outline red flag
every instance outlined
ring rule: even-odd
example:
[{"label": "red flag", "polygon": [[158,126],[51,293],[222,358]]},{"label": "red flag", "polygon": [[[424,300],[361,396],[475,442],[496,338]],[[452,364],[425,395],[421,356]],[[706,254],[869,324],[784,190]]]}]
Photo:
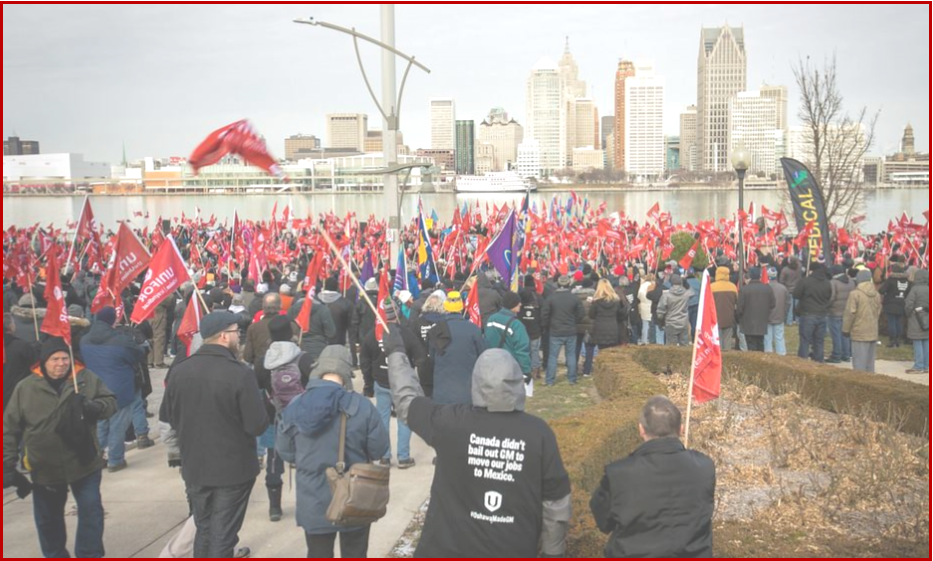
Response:
[{"label": "red flag", "polygon": [[720,391],[722,368],[722,357],[721,346],[716,308],[710,285],[708,270],[703,277],[699,307],[699,311],[692,372],[692,396],[699,403],[704,403],[720,396]]},{"label": "red flag", "polygon": [[768,271],[769,267],[765,266],[766,267],[762,267],[761,282],[764,284],[770,284],[770,277],[768,273]]},{"label": "red flag", "polygon": [[54,337],[60,337],[71,347],[71,328],[67,309],[61,283],[58,249],[56,245],[48,254],[48,264],[46,270],[46,285],[44,295],[47,302],[47,308],[46,315],[40,328],[41,332],[46,333]]},{"label": "red flag", "polygon": [[153,316],[156,307],[184,283],[190,281],[190,276],[173,238],[169,235],[167,243],[163,243],[151,260],[131,321],[138,324]]},{"label": "red flag", "polygon": [[653,207],[648,211],[647,216],[653,220],[653,221],[658,222],[660,218],[660,207],[659,203],[655,203]]},{"label": "red flag", "polygon": [[[102,262],[102,248],[97,223],[90,204],[89,198],[85,198],[84,204],[77,228],[69,257],[69,262],[73,256],[76,260],[80,260],[80,256],[76,253],[76,249],[79,244],[86,241],[88,245],[85,250],[88,261],[89,270],[94,270],[94,266],[97,266],[96,272],[102,271],[103,267]],[[75,270],[80,270],[80,263],[76,264]]]},{"label": "red flag", "polygon": [[310,321],[316,284],[319,276],[321,267],[323,263],[324,251],[317,251],[314,257],[309,264],[304,281],[305,297],[300,311],[296,321],[305,333],[310,332]]},{"label": "red flag", "polygon": [[389,295],[389,289],[388,272],[384,267],[380,276],[378,301],[376,304],[379,318],[376,319],[375,334],[377,341],[382,341],[385,329],[384,324],[387,320],[385,308],[385,303]]},{"label": "red flag", "polygon": [[92,303],[91,312],[96,313],[105,306],[114,305],[112,295],[119,295],[137,277],[143,272],[150,263],[151,257],[147,250],[125,223],[121,223],[107,270],[101,280],[100,290]]},{"label": "red flag", "polygon": [[478,280],[473,285],[468,296],[467,303],[467,309],[470,321],[479,328],[482,329],[482,320],[479,303],[479,283]]},{"label": "red flag", "polygon": [[216,130],[211,133],[193,152],[188,161],[197,175],[200,169],[215,163],[228,153],[242,156],[250,164],[261,168],[271,175],[288,180],[279,167],[276,161],[269,153],[264,140],[253,128],[248,120],[241,120]]},{"label": "red flag", "polygon": [[187,350],[187,355],[190,356],[191,352],[191,344],[195,335],[200,331],[200,322],[205,312],[202,307],[197,293],[193,293],[179,326],[177,334],[179,340],[183,342]]},{"label": "red flag", "polygon": [[687,252],[681,260],[679,264],[681,268],[685,271],[691,267],[694,260],[696,256],[700,243],[700,239],[698,237],[691,249]]}]

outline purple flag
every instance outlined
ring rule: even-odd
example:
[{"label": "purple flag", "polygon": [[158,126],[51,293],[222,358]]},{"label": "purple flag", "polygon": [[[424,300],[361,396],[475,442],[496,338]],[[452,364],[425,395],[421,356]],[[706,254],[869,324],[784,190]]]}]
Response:
[{"label": "purple flag", "polygon": [[488,258],[503,279],[507,282],[510,282],[513,264],[513,243],[516,227],[516,221],[514,209],[509,215],[505,224],[494,240],[489,245],[486,250]]}]

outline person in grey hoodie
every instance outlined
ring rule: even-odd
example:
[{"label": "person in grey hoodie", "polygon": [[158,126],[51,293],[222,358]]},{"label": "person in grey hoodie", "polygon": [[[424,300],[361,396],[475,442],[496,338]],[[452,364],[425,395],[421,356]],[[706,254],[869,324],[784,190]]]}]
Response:
[{"label": "person in grey hoodie", "polygon": [[[515,359],[504,349],[492,349],[483,353],[473,371],[472,404],[438,405],[423,396],[415,371],[404,351],[404,342],[394,328],[385,338],[391,388],[398,417],[438,452],[430,505],[415,557],[450,558],[455,557],[499,558],[564,557],[571,510],[571,483],[563,464],[555,435],[544,421],[525,412],[525,391],[522,371]],[[493,451],[498,460],[490,460]]]},{"label": "person in grey hoodie", "polygon": [[670,279],[671,288],[662,295],[658,305],[657,317],[664,325],[666,344],[672,346],[685,346],[690,345],[689,302],[693,294],[692,290],[685,288],[682,277],[678,274],[673,274]]},{"label": "person in grey hoodie", "polygon": [[[305,393],[292,401],[283,414],[277,435],[276,450],[284,460],[295,465],[297,469],[297,523],[305,532],[309,558],[333,558],[336,539],[339,534],[342,558],[366,558],[368,553],[370,527],[338,527],[327,520],[326,513],[333,497],[326,475],[327,469],[333,467],[340,461],[345,461],[347,469],[356,464],[378,461],[388,453],[389,437],[376,408],[368,399],[353,391],[350,355],[346,348],[341,346],[329,346],[323,350],[313,371]],[[338,458],[342,416],[346,416],[346,446],[345,459]]]},{"label": "person in grey hoodie", "polygon": [[833,288],[833,300],[831,304],[828,319],[828,326],[832,342],[832,351],[827,363],[833,364],[848,363],[851,359],[851,339],[843,335],[842,328],[844,312],[849,296],[855,289],[855,282],[850,277],[842,265],[834,265],[831,269],[831,284]]},{"label": "person in grey hoodie", "polygon": [[[792,298],[786,287],[778,281],[772,281],[769,285],[775,297],[775,306],[770,315],[769,322],[764,342],[765,353],[775,353],[781,356],[786,356],[785,329],[785,321],[792,305]],[[768,270],[770,279],[777,279],[777,270],[772,267]]]}]

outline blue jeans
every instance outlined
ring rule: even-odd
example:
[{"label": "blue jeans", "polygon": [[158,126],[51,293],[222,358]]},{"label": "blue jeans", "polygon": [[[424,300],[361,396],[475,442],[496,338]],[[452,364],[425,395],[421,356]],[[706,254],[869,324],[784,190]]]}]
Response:
[{"label": "blue jeans", "polygon": [[665,334],[664,329],[659,326],[652,321],[651,325],[654,330],[654,343],[658,345],[665,345]]},{"label": "blue jeans", "polygon": [[691,341],[694,341],[696,336],[696,329],[698,318],[698,305],[694,306],[690,306],[688,309],[688,314],[690,325],[690,337]]},{"label": "blue jeans", "polygon": [[[101,471],[96,472],[70,485],[78,510],[78,521],[74,553],[76,558],[103,558],[105,554],[103,541],[104,525],[104,511],[100,495]],[[67,549],[67,533],[65,521],[65,507],[68,495],[68,486],[38,486],[34,486],[34,516],[42,554],[46,558],[66,558],[71,557]]]},{"label": "blue jeans", "polygon": [[136,398],[133,404],[132,419],[132,423],[134,427],[136,437],[149,436],[150,429],[147,418],[146,411],[146,407],[140,391],[137,391]]},{"label": "blue jeans", "polygon": [[533,371],[541,368],[541,338],[536,338],[538,339],[530,340],[530,345],[531,367]]},{"label": "blue jeans", "polygon": [[[391,435],[390,423],[391,419],[392,399],[392,394],[390,390],[382,387],[375,382],[376,405],[381,418],[386,429]],[[410,459],[410,449],[411,431],[409,427],[398,419],[398,434],[397,459],[401,461]],[[385,459],[391,459],[391,445],[389,452]]]},{"label": "blue jeans", "polygon": [[122,463],[125,459],[125,433],[132,420],[133,408],[133,404],[118,410],[116,414],[110,418],[98,422],[98,439],[101,446],[106,448],[108,455],[108,466],[114,466]]},{"label": "blue jeans", "polygon": [[799,324],[800,342],[798,350],[798,357],[804,359],[808,358],[816,362],[823,363],[825,360],[825,339],[827,328],[827,316],[800,316],[798,319]]},{"label": "blue jeans", "polygon": [[843,317],[830,316],[828,319],[828,326],[833,345],[830,360],[837,360],[847,362],[851,360],[851,338],[843,336],[842,330],[843,322]]},{"label": "blue jeans", "polygon": [[896,343],[905,338],[905,329],[904,320],[905,316],[901,315],[888,313],[887,315],[888,334],[891,344]]},{"label": "blue jeans", "polygon": [[794,323],[795,315],[795,311],[798,300],[789,294],[788,298],[790,299],[791,303],[787,314],[786,325],[791,325]]},{"label": "blue jeans", "polygon": [[649,321],[642,321],[641,330],[641,337],[639,340],[639,345],[648,345],[649,341],[651,322]]},{"label": "blue jeans", "polygon": [[923,340],[914,340],[913,342],[915,361],[913,369],[927,371],[929,370],[929,339]]},{"label": "blue jeans", "polygon": [[556,374],[558,357],[562,346],[565,351],[565,355],[568,371],[568,379],[571,384],[575,384],[577,380],[577,358],[575,354],[577,337],[574,335],[567,337],[561,337],[551,336],[549,343],[549,356],[546,377],[546,384],[551,387],[556,381]]},{"label": "blue jeans", "polygon": [[783,323],[769,325],[765,337],[764,344],[766,353],[775,353],[781,356],[786,356],[785,329],[784,323]]},{"label": "blue jeans", "polygon": [[[582,357],[584,360],[583,375],[587,376],[592,373],[592,369],[596,346],[594,343],[584,343],[585,336],[578,335],[575,349],[578,360]],[[583,351],[584,355],[581,355],[581,351]]]}]

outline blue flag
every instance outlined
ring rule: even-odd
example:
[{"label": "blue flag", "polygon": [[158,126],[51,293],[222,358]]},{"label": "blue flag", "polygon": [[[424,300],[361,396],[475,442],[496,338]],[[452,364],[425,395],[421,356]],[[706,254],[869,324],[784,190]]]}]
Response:
[{"label": "blue flag", "polygon": [[408,290],[408,276],[404,250],[405,249],[401,248],[399,250],[394,282],[393,289],[393,294],[403,290]]}]

